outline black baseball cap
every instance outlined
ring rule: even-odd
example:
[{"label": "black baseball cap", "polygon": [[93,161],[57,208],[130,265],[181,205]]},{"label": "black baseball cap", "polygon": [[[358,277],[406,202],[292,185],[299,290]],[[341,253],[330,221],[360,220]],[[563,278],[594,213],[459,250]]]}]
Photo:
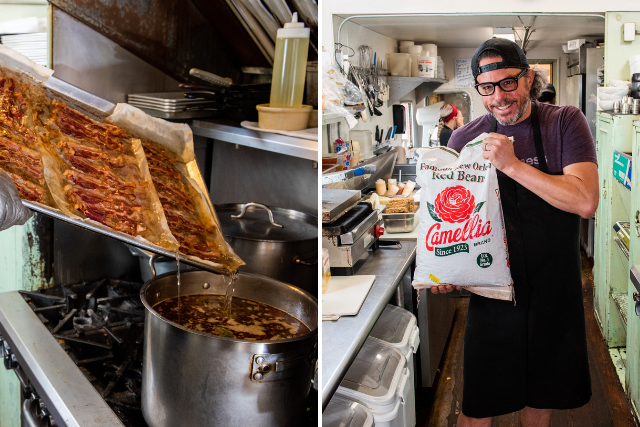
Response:
[{"label": "black baseball cap", "polygon": [[[482,43],[476,50],[472,58],[471,68],[475,80],[477,76],[482,73],[499,69],[515,68],[522,69],[529,69],[530,67],[524,52],[515,42],[502,38],[492,38]],[[497,51],[502,58],[502,62],[491,63],[480,67],[478,58],[487,50]]]}]

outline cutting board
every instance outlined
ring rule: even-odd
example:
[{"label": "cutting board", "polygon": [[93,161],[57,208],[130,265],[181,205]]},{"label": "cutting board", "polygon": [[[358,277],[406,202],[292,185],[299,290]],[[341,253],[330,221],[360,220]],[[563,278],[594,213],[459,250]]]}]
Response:
[{"label": "cutting board", "polygon": [[376,275],[355,275],[353,276],[332,276],[329,286],[326,293],[322,294],[322,312],[323,320],[336,320],[342,316],[350,316],[357,315],[375,280]]}]

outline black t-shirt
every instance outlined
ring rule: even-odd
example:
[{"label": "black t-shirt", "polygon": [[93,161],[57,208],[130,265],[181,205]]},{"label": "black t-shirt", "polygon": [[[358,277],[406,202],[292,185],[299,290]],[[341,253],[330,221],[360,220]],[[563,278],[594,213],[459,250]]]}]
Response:
[{"label": "black t-shirt", "polygon": [[440,146],[447,146],[449,139],[451,136],[453,132],[453,130],[444,125],[442,129],[440,134],[439,139]]}]

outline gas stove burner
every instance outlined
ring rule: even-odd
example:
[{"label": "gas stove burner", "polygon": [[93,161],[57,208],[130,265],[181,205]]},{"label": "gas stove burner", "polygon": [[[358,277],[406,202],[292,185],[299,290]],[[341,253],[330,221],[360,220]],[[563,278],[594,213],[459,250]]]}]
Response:
[{"label": "gas stove burner", "polygon": [[145,311],[138,295],[143,284],[110,279],[104,279],[97,282],[65,285],[33,292],[20,292],[25,300],[61,346],[119,418],[125,426],[148,426],[143,418],[140,405],[142,374],[142,355],[144,336],[144,319]]}]

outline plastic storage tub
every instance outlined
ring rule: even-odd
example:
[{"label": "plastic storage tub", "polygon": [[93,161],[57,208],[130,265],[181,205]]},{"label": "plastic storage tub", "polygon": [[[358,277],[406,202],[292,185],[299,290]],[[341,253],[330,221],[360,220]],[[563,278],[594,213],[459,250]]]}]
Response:
[{"label": "plastic storage tub", "polygon": [[385,308],[369,335],[369,340],[383,343],[398,349],[406,357],[409,373],[410,393],[406,400],[407,418],[407,425],[412,426],[416,424],[415,414],[414,359],[413,355],[416,353],[420,340],[416,317],[410,312],[402,308],[388,304]]},{"label": "plastic storage tub", "polygon": [[411,391],[406,358],[398,349],[378,341],[367,339],[356,357],[337,390],[336,395],[361,403],[369,409],[373,415],[376,427],[411,427],[407,422],[407,400]]},{"label": "plastic storage tub", "polygon": [[373,416],[371,412],[366,407],[361,404],[339,396],[334,395],[322,414],[322,427],[371,427],[375,426]]}]

